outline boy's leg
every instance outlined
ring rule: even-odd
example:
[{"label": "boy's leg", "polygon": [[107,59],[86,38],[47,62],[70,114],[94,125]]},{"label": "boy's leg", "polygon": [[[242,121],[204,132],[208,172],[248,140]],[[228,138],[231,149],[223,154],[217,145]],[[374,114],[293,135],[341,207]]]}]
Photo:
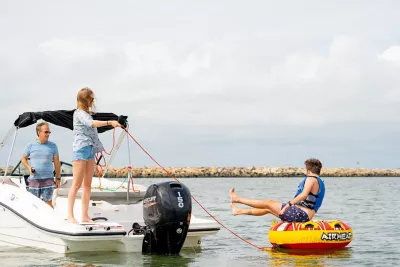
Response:
[{"label": "boy's leg", "polygon": [[279,217],[279,213],[281,209],[283,203],[272,200],[260,200],[252,199],[240,198],[236,193],[234,188],[233,187],[230,191],[231,203],[239,203],[243,204],[259,209],[267,209],[271,212],[270,213],[278,217]]},{"label": "boy's leg", "polygon": [[231,202],[232,211],[233,215],[247,215],[258,216],[262,216],[270,213],[272,212],[268,209],[256,209],[258,208],[244,209],[238,208],[237,206],[232,203]]}]

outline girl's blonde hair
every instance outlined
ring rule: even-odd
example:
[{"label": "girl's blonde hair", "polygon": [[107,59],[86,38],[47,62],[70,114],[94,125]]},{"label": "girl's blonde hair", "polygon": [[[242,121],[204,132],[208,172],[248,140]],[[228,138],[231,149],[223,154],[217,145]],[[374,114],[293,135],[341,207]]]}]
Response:
[{"label": "girl's blonde hair", "polygon": [[89,112],[93,112],[95,109],[94,99],[94,95],[93,91],[90,88],[86,87],[81,89],[80,89],[77,95],[77,108],[85,111],[89,113]]}]

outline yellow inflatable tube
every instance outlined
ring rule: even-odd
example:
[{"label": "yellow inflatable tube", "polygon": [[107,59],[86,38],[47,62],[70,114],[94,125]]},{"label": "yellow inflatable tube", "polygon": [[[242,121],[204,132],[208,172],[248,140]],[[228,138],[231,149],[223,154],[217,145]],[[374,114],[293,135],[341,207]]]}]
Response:
[{"label": "yellow inflatable tube", "polygon": [[290,249],[336,249],[345,247],[352,241],[353,237],[352,229],[344,222],[337,220],[333,220],[331,221],[312,221],[300,223],[296,222],[292,223],[288,222],[278,222],[280,223],[273,222],[269,232],[269,240],[274,247],[278,247]]}]

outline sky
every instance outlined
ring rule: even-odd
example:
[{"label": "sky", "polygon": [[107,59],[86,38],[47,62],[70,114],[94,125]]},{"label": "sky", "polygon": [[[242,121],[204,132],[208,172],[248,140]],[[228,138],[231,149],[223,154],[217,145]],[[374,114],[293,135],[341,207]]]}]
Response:
[{"label": "sky", "polygon": [[[66,1],[4,1],[0,2],[0,88],[1,92],[0,119],[0,141],[6,136],[18,115],[24,112],[75,108],[77,91],[88,85],[95,93],[97,111],[127,115],[130,126],[129,132],[163,166],[302,166],[306,158],[313,157],[320,159],[325,167],[399,168],[400,98],[400,22],[398,1],[220,1]],[[136,144],[125,140],[111,165],[128,166],[130,153],[132,166],[156,166]],[[62,161],[71,161],[72,131],[51,125],[51,140],[57,143]],[[36,138],[34,126],[19,130],[11,162],[12,166],[21,157],[25,145]],[[5,166],[11,145],[11,137],[0,151],[0,166]],[[111,149],[113,136],[111,132],[99,135],[107,151]]]}]

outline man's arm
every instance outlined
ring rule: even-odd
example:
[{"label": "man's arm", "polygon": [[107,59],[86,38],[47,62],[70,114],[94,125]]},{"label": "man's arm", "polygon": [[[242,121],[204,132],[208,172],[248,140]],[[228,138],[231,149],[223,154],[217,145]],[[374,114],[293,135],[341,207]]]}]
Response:
[{"label": "man's arm", "polygon": [[56,184],[56,188],[58,188],[60,184],[60,180],[57,179],[62,177],[60,172],[61,168],[59,157],[59,155],[57,155],[53,157],[54,166],[55,170]]},{"label": "man's arm", "polygon": [[29,171],[30,175],[33,175],[31,168],[31,167],[28,163],[28,158],[29,158],[28,156],[24,154],[21,159],[22,164],[26,167],[25,168]]}]

